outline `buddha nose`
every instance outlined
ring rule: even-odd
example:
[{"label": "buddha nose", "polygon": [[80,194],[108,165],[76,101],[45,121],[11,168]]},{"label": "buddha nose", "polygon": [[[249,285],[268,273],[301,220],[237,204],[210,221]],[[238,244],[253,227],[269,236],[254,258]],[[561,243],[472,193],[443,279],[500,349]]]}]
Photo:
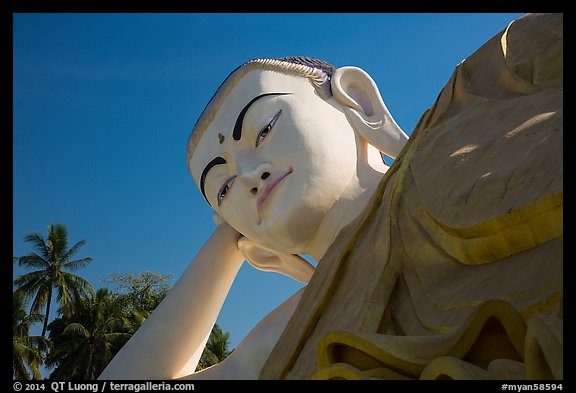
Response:
[{"label": "buddha nose", "polygon": [[[250,193],[254,196],[256,196],[258,193],[259,188],[256,186],[255,186],[250,189]],[[260,175],[260,179],[263,180],[264,180],[270,176],[270,173],[266,171]]]},{"label": "buddha nose", "polygon": [[269,164],[261,164],[251,171],[245,173],[240,176],[241,181],[249,191],[250,195],[255,197],[259,195],[265,187],[266,179],[270,178],[272,169]]}]

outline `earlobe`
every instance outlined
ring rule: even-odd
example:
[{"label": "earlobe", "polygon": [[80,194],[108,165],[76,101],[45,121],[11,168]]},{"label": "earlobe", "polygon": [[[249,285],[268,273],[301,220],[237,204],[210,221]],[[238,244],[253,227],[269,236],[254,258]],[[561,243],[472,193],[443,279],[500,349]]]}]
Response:
[{"label": "earlobe", "polygon": [[275,272],[283,274],[305,284],[309,282],[315,270],[311,264],[301,257],[297,255],[279,252],[262,246],[255,242],[250,240],[245,237],[241,237],[238,241],[238,247],[241,253],[252,266],[259,270]]},{"label": "earlobe", "polygon": [[337,102],[343,106],[347,117],[353,127],[363,139],[386,155],[396,158],[407,141],[408,137],[395,122],[383,101],[376,83],[365,71],[357,67],[343,67],[336,70],[332,76],[331,85],[333,95]]}]

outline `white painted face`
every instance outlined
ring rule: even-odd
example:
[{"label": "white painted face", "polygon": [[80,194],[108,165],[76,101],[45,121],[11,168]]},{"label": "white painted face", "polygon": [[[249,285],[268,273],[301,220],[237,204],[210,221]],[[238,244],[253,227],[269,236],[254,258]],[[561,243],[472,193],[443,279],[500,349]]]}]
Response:
[{"label": "white painted face", "polygon": [[[316,92],[309,80],[303,77],[262,70],[253,70],[246,74],[233,89],[200,139],[189,164],[193,178],[214,210],[234,228],[248,238],[276,250],[289,253],[304,253],[326,215],[339,199],[349,183],[356,176],[357,156],[356,139],[352,128],[338,103],[333,98],[325,102]],[[238,140],[234,139],[233,133],[239,118],[241,122],[236,130]]]}]

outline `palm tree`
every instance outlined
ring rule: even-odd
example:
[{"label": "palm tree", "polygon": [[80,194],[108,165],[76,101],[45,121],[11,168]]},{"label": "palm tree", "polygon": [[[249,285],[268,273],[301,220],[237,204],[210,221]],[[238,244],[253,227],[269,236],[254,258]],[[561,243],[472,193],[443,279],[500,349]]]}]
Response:
[{"label": "palm tree", "polygon": [[198,366],[197,371],[211,366],[221,362],[232,352],[229,349],[229,332],[223,332],[221,328],[217,323],[213,327],[206,345],[203,352]]},{"label": "palm tree", "polygon": [[[42,336],[29,336],[31,326],[36,323],[41,322],[44,317],[40,314],[34,313],[28,314],[26,310],[27,305],[25,299],[21,293],[14,292],[13,297],[13,379],[29,380],[31,377],[38,380],[42,378],[39,371],[39,367],[43,361],[43,355],[49,346],[49,341]],[[31,370],[32,377],[29,372]]]},{"label": "palm tree", "polygon": [[50,379],[81,379],[85,380],[96,379],[137,328],[133,326],[128,315],[125,315],[115,302],[106,288],[100,288],[96,294],[79,300],[73,307],[73,311],[51,322],[49,326],[50,336],[54,344],[46,360],[46,366],[56,368],[50,375]]},{"label": "palm tree", "polygon": [[84,239],[69,248],[67,231],[64,225],[48,225],[48,236],[46,240],[40,234],[35,233],[25,236],[25,242],[31,243],[36,252],[31,253],[18,259],[19,265],[32,269],[39,269],[29,273],[25,274],[17,278],[14,282],[18,287],[17,291],[22,293],[27,297],[35,296],[31,308],[31,312],[38,313],[45,307],[45,314],[42,332],[42,337],[45,337],[49,318],[53,289],[57,289],[57,300],[62,307],[66,307],[83,295],[94,292],[90,283],[81,277],[69,272],[77,270],[83,267],[93,259],[89,258],[70,260],[77,250],[87,243]]}]

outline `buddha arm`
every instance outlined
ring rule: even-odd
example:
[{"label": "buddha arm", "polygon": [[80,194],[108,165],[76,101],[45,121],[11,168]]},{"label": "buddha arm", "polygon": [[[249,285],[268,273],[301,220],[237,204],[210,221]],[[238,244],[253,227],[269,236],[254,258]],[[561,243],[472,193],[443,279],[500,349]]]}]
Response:
[{"label": "buddha arm", "polygon": [[161,303],[113,359],[98,379],[173,379],[193,373],[197,364],[209,335],[237,273],[244,260],[237,247],[237,241],[240,235],[227,224],[220,224]]},{"label": "buddha arm", "polygon": [[273,349],[293,314],[303,294],[304,288],[301,289],[284,302],[260,321],[241,342],[228,357],[221,362],[208,368],[184,377],[180,379],[189,380],[205,379],[216,380],[247,380],[258,379],[260,373],[263,366]]}]

